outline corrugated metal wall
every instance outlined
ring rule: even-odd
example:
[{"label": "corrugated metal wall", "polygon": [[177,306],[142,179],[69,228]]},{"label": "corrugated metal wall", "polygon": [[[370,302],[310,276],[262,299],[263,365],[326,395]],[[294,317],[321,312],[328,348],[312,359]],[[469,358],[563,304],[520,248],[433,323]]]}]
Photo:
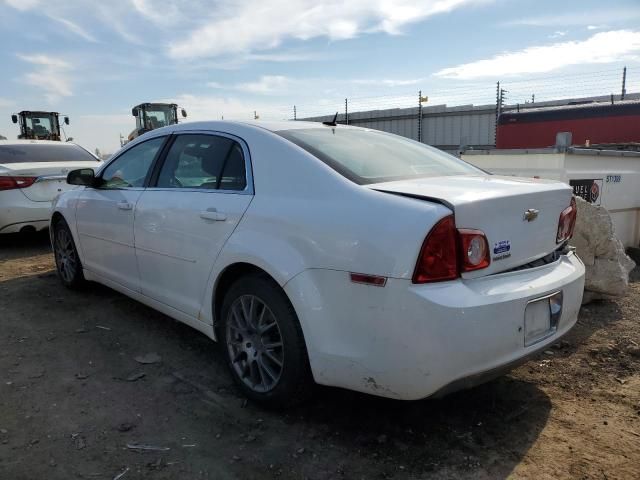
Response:
[{"label": "corrugated metal wall", "polygon": [[[495,105],[474,106],[470,105],[451,107],[444,105],[422,107],[422,141],[428,144],[444,150],[453,152],[457,151],[460,145],[472,146],[476,148],[490,148],[494,146],[495,119]],[[400,135],[411,139],[418,140],[418,107],[410,108],[377,110],[349,113],[349,125],[376,129]],[[333,115],[303,119],[313,121],[324,121],[331,120]],[[338,123],[344,123],[344,114],[339,114]]]},{"label": "corrugated metal wall", "polygon": [[[495,147],[495,104],[478,106],[468,105],[449,107],[445,105],[423,106],[422,113],[422,142],[452,153],[457,153],[460,146],[477,149],[489,149]],[[349,113],[349,124],[385,131],[418,140],[418,107],[411,108],[376,110]],[[562,105],[572,102],[607,101],[611,100],[611,96],[595,96],[540,102],[523,106],[519,108]],[[324,121],[333,119],[333,115],[307,118],[299,120]],[[640,99],[640,93],[628,93],[625,99]],[[338,114],[338,123],[344,123],[344,114]],[[507,105],[504,110],[510,110],[518,108],[514,105]]]}]

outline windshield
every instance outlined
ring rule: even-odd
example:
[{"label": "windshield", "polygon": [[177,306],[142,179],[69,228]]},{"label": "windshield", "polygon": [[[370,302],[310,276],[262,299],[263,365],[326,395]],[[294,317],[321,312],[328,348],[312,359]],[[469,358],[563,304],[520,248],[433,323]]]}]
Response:
[{"label": "windshield", "polygon": [[327,164],[346,177],[358,184],[367,184],[412,178],[474,174],[484,174],[481,170],[435,148],[402,137],[373,130],[328,127],[326,128],[294,129],[275,132],[301,147]]},{"label": "windshield", "polygon": [[146,128],[151,130],[174,124],[176,123],[175,113],[172,106],[161,107],[155,106],[157,107],[149,107],[145,112]]},{"label": "windshield", "polygon": [[42,137],[50,136],[53,131],[52,123],[50,115],[32,115],[25,118],[27,133]]},{"label": "windshield", "polygon": [[37,144],[15,144],[13,145],[0,145],[0,164],[39,162],[93,161],[98,161],[95,157],[78,145],[72,144],[53,145]]}]

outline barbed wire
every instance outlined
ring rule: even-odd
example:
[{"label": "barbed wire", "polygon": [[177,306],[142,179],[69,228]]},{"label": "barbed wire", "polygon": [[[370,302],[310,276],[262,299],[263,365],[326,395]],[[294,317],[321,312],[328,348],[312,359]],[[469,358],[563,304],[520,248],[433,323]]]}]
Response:
[{"label": "barbed wire", "polygon": [[[618,100],[622,91],[622,68],[611,68],[594,71],[568,74],[537,76],[530,78],[507,78],[499,82],[499,88],[504,90],[504,103],[508,105],[522,105],[557,100],[575,99],[587,97],[603,97],[614,94]],[[396,109],[419,108],[418,87],[416,90],[373,96],[350,96],[310,101],[294,102],[289,106],[276,106],[260,113],[260,118],[277,120],[315,118],[333,116],[337,111],[340,118],[344,118],[345,112],[351,115],[361,112]],[[496,106],[497,82],[468,82],[460,85],[443,88],[436,86],[422,89],[423,100],[421,107],[425,109],[444,105],[452,107],[473,105],[479,107]],[[626,69],[626,93],[640,92],[640,70]]]}]

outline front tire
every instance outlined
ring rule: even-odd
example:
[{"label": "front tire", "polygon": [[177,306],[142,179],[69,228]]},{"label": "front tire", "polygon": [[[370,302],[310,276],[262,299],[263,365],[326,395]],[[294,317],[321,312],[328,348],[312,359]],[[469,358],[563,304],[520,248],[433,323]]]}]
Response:
[{"label": "front tire", "polygon": [[81,262],[70,230],[65,220],[61,219],[55,223],[54,227],[53,242],[53,246],[57,275],[64,286],[71,289],[80,289],[85,283]]},{"label": "front tire", "polygon": [[288,299],[280,287],[266,275],[251,275],[242,277],[232,284],[224,298],[221,313],[221,341],[224,345],[225,357],[234,380],[247,397],[257,402],[270,407],[281,408],[297,405],[306,399],[313,389],[305,342],[298,319]]}]

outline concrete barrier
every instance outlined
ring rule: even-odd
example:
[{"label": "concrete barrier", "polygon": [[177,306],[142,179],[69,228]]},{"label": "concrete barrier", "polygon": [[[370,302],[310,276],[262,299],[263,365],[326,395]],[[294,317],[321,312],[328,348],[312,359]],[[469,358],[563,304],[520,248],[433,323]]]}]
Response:
[{"label": "concrete barrier", "polygon": [[576,248],[576,252],[584,263],[586,268],[585,289],[583,303],[599,299],[607,299],[626,294],[629,282],[629,274],[636,265],[626,254],[622,242],[616,237],[614,225],[608,212],[603,207],[590,204],[581,198],[577,198],[578,214],[574,236],[569,243]]}]

